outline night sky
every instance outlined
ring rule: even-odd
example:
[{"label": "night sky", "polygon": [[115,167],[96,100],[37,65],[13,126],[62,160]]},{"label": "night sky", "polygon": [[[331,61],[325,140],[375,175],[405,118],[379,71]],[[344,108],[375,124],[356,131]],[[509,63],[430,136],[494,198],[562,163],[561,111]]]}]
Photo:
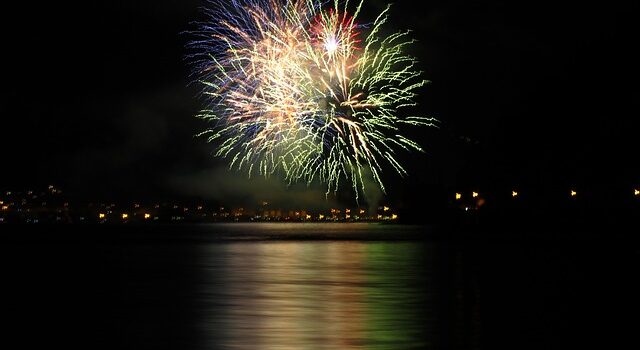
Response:
[{"label": "night sky", "polygon": [[[419,103],[424,114],[440,119],[440,129],[409,130],[428,152],[401,156],[410,174],[404,181],[390,170],[385,173],[390,199],[412,201],[416,191],[432,186],[447,188],[474,186],[485,188],[519,186],[541,187],[631,185],[640,182],[638,149],[640,93],[637,15],[640,6],[606,2],[592,5],[587,2],[559,5],[557,1],[514,2],[396,1],[391,14],[390,29],[412,29],[419,42],[412,48],[431,83],[423,89]],[[193,116],[201,106],[196,85],[189,85],[190,66],[184,59],[192,21],[203,18],[198,11],[201,1],[105,1],[76,4],[61,2],[23,2],[14,6],[2,5],[2,92],[0,96],[1,188],[28,189],[55,183],[75,195],[90,198],[159,198],[184,195],[223,199],[252,200],[265,195],[324,200],[321,190],[296,187],[288,190],[279,182],[243,179],[246,175],[225,171],[225,162],[211,157],[213,146],[193,136],[207,125]],[[361,19],[370,18],[384,7],[384,1],[369,0]]]}]

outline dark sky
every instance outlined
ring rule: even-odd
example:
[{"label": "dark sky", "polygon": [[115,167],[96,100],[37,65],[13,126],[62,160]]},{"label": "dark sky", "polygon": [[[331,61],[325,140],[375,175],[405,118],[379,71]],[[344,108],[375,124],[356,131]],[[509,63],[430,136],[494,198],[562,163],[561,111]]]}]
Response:
[{"label": "dark sky", "polygon": [[[413,49],[432,83],[424,89],[419,102],[424,113],[442,121],[440,130],[421,129],[408,131],[427,149],[427,154],[404,156],[410,176],[402,181],[389,170],[386,174],[391,197],[406,197],[427,186],[506,186],[528,184],[532,186],[627,184],[640,183],[638,109],[640,104],[637,5],[582,2],[572,4],[555,1],[516,2],[478,1],[395,1],[390,22],[392,29],[412,29],[419,42]],[[1,188],[28,188],[54,183],[81,196],[105,198],[158,197],[185,194],[227,198],[232,192],[251,197],[251,191],[262,191],[260,195],[286,190],[281,185],[266,182],[239,180],[238,174],[226,172],[210,154],[213,147],[192,136],[206,125],[193,117],[202,102],[196,98],[197,88],[188,84],[189,65],[183,59],[191,20],[202,18],[197,11],[201,1],[109,1],[73,3],[32,1],[3,7],[0,24],[2,34],[2,92],[0,96]],[[362,18],[373,15],[383,7],[384,1],[370,0]],[[295,188],[288,193],[294,198],[321,196],[319,192]]]}]

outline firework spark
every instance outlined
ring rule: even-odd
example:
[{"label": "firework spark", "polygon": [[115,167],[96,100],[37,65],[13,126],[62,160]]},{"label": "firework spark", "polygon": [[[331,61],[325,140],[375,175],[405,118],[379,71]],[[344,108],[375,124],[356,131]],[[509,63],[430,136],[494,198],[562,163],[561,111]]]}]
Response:
[{"label": "firework spark", "polygon": [[401,126],[434,125],[435,119],[416,116],[399,116],[399,110],[415,105],[416,91],[426,83],[416,68],[416,60],[403,52],[412,42],[407,31],[381,37],[380,31],[387,20],[389,6],[369,25],[361,25],[356,20],[364,1],[358,2],[350,15],[348,1],[334,3],[326,9],[322,0],[234,0],[227,2],[212,0],[205,12],[209,20],[200,24],[193,41],[189,45],[196,68],[196,79],[203,84],[208,104],[198,116],[212,122],[212,127],[199,134],[218,144],[215,155],[230,159],[230,167],[266,176],[281,171],[289,182],[319,180],[327,185],[327,193],[338,190],[341,180],[350,183],[356,195],[364,191],[364,174],[370,174],[384,192],[381,174],[386,163],[402,175],[407,173],[395,156],[399,149],[423,151],[417,143],[401,135]]}]

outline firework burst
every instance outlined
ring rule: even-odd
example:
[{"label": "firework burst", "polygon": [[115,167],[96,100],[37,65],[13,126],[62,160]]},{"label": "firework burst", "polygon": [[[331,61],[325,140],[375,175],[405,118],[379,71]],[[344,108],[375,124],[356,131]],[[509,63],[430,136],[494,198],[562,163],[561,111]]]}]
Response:
[{"label": "firework burst", "polygon": [[387,20],[388,7],[369,25],[361,25],[356,19],[364,2],[357,2],[351,15],[348,2],[335,2],[330,6],[319,0],[234,0],[227,2],[212,0],[205,12],[209,20],[200,24],[189,47],[193,53],[190,57],[195,63],[195,77],[202,85],[208,104],[198,116],[212,122],[212,127],[200,133],[218,145],[215,155],[230,159],[230,167],[266,176],[281,171],[289,182],[319,180],[327,185],[327,193],[338,189],[342,181],[350,183],[356,195],[364,191],[365,174],[370,174],[384,191],[381,175],[383,168],[389,165],[402,175],[407,173],[395,156],[399,149],[422,151],[417,143],[401,135],[401,126],[434,125],[435,120],[417,116],[399,116],[399,110],[415,105],[416,91],[426,83],[416,68],[416,60],[403,52],[412,42],[407,31],[381,37],[380,30]]}]

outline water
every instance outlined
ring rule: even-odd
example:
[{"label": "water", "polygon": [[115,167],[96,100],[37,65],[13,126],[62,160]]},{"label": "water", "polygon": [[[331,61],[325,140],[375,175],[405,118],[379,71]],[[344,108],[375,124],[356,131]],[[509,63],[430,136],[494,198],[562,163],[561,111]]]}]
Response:
[{"label": "water", "polygon": [[201,264],[202,276],[199,292],[203,313],[199,325],[204,335],[210,332],[218,333],[212,339],[208,339],[206,348],[261,349],[298,349],[310,347],[317,349],[390,349],[402,343],[406,348],[424,348],[429,340],[423,325],[427,315],[425,282],[429,275],[421,263],[422,246],[416,243],[356,242],[297,242],[269,243],[234,243],[203,247]]},{"label": "water", "polygon": [[126,229],[79,227],[71,234],[2,232],[2,317],[6,321],[4,343],[12,342],[12,348],[58,347],[92,349],[394,349],[569,348],[590,344],[612,345],[635,341],[639,290],[635,282],[640,253],[633,241],[611,242],[588,239],[529,239],[432,238],[428,228],[403,226],[351,225],[252,224],[248,225],[204,225],[146,229],[134,226]]}]

